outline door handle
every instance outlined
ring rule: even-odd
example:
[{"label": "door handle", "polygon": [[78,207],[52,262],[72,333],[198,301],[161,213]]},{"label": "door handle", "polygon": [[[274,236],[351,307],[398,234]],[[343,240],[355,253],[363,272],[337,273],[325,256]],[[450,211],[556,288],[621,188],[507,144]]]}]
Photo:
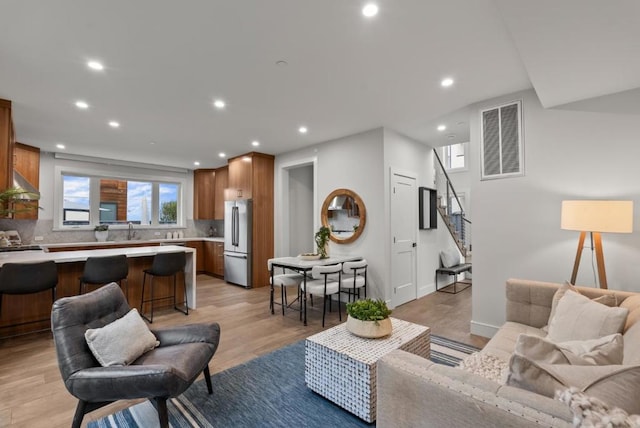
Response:
[{"label": "door handle", "polygon": [[414,248],[417,247],[417,243],[413,242],[415,243],[412,243],[412,247]]}]

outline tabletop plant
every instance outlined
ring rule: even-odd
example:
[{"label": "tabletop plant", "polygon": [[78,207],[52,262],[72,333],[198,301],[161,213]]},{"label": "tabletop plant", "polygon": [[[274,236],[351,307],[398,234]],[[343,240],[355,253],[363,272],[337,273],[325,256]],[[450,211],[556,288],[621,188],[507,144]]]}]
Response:
[{"label": "tabletop plant", "polygon": [[381,299],[375,300],[369,298],[364,300],[360,300],[346,304],[347,314],[356,319],[363,321],[373,321],[376,323],[389,317],[392,312],[387,306],[385,301]]},{"label": "tabletop plant", "polygon": [[103,231],[107,231],[109,227],[109,225],[107,224],[101,224],[96,226],[95,225],[94,231],[99,232]]},{"label": "tabletop plant", "polygon": [[328,245],[330,239],[330,235],[331,231],[328,227],[321,226],[315,234],[315,242],[317,246],[317,251],[319,255],[320,253],[321,258],[326,258],[328,257],[327,253]]}]

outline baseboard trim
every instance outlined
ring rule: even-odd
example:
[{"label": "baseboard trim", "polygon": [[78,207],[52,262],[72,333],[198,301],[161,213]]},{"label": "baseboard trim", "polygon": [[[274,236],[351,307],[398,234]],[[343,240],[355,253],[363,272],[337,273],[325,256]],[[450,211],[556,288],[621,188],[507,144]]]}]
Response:
[{"label": "baseboard trim", "polygon": [[475,321],[472,320],[470,324],[470,330],[471,334],[472,334],[484,337],[489,338],[493,337],[500,327],[492,325]]},{"label": "baseboard trim", "polygon": [[436,291],[435,284],[431,284],[425,285],[418,287],[417,294],[417,298],[420,298],[430,294]]}]

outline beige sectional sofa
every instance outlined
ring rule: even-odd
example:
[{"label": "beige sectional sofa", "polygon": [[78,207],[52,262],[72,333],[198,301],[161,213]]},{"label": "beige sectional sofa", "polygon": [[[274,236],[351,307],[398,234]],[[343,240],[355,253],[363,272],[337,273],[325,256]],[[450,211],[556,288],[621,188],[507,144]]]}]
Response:
[{"label": "beige sectional sofa", "polygon": [[[571,427],[573,415],[567,405],[557,400],[523,389],[505,385],[464,370],[436,364],[415,355],[399,350],[391,353],[379,361],[377,368],[377,427]],[[512,279],[506,283],[506,322],[480,353],[493,355],[506,363],[511,359],[518,336],[522,334],[544,337],[547,333],[543,329],[549,320],[554,295],[561,284]],[[615,294],[618,304],[629,297],[637,296],[627,301],[640,302],[640,294],[636,293],[581,287],[576,287],[580,293],[591,299],[604,295]],[[640,349],[629,349],[626,345],[623,364],[640,362],[630,359],[637,359]],[[630,308],[626,328],[640,315],[640,308]],[[624,335],[625,343],[627,334],[634,334],[634,344],[640,339],[640,324]]]}]

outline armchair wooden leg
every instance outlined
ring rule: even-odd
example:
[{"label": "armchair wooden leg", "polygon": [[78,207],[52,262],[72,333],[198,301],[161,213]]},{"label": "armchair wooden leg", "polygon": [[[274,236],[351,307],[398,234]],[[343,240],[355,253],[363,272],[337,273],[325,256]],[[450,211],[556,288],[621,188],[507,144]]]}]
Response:
[{"label": "armchair wooden leg", "polygon": [[168,428],[169,426],[168,420],[167,399],[166,397],[157,397],[153,400],[155,400],[159,419],[159,424],[160,428]]},{"label": "armchair wooden leg", "polygon": [[208,364],[203,371],[203,374],[206,382],[207,388],[209,394],[212,394],[212,386],[210,372]]},{"label": "armchair wooden leg", "polygon": [[72,428],[80,428],[81,426],[82,421],[86,411],[87,402],[83,400],[79,400],[76,409],[72,423]]}]

